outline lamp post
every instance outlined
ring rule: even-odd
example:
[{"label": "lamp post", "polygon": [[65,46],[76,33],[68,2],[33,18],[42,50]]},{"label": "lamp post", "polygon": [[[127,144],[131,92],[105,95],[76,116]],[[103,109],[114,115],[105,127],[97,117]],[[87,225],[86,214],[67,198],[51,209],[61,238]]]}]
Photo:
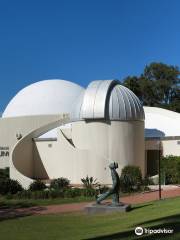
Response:
[{"label": "lamp post", "polygon": [[158,157],[158,167],[159,181],[159,200],[163,199],[162,198],[161,193],[161,138],[159,138],[159,145],[158,143],[159,147],[159,151],[157,152],[159,152]]}]

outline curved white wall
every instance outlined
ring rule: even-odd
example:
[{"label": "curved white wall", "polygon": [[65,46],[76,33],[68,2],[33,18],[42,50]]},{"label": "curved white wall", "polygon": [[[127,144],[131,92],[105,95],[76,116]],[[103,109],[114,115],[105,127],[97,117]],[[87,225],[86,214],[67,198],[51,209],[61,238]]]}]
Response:
[{"label": "curved white wall", "polygon": [[[72,184],[81,184],[81,178],[88,176],[92,176],[98,179],[99,182],[103,184],[111,184],[112,182],[109,169],[108,167],[109,163],[115,161],[119,163],[118,173],[121,174],[121,169],[128,164],[140,166],[144,175],[145,171],[144,150],[144,121],[125,122],[113,121],[109,124],[102,122],[91,122],[87,123],[82,121],[72,123],[72,140],[75,146],[70,144],[59,130],[57,141],[44,141],[36,140],[35,155],[37,159],[41,159],[44,167],[50,179],[61,177],[66,177],[70,179]],[[33,161],[37,164],[35,167],[37,177],[41,177],[41,169],[38,165],[38,160]]]},{"label": "curved white wall", "polygon": [[[32,181],[35,177],[35,166],[36,162],[34,162],[35,158],[34,157],[34,148],[33,139],[53,128],[57,127],[59,125],[64,125],[64,124],[69,122],[69,118],[68,114],[62,114],[57,117],[57,116],[49,122],[44,116],[44,120],[47,120],[43,124],[40,120],[41,118],[36,117],[40,124],[36,129],[32,129],[15,144],[12,150],[10,158],[11,165],[10,166],[10,177],[15,179],[19,181],[22,185],[23,187],[27,188]],[[49,178],[44,168],[41,160],[40,159],[41,165],[41,169],[43,170],[45,178]]]},{"label": "curved white wall", "polygon": [[[180,136],[180,114],[172,111],[160,108],[152,107],[144,107],[145,115],[145,129],[147,129],[151,132],[152,131],[151,137],[158,137],[159,135],[157,135],[158,133],[162,135],[160,135],[161,137],[170,136]],[[157,133],[156,135],[156,131],[157,131]],[[154,134],[153,132],[154,129]]]},{"label": "curved white wall", "polygon": [[[104,122],[88,122],[80,121],[82,122],[72,123],[72,139],[75,146],[79,149],[88,149],[95,154],[100,156],[106,159],[106,166],[101,165],[101,171],[103,168],[107,168],[109,163],[114,161],[119,163],[119,168],[118,170],[120,174],[122,168],[127,165],[137,165],[141,167],[143,174],[145,173],[144,148],[145,148],[144,135],[144,121],[112,121],[108,124]],[[92,163],[92,167],[96,168],[96,162]]]}]

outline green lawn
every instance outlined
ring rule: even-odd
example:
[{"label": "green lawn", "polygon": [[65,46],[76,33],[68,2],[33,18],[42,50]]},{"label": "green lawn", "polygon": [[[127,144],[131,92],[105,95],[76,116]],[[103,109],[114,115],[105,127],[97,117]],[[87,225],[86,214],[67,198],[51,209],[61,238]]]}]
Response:
[{"label": "green lawn", "polygon": [[42,199],[8,199],[2,196],[0,198],[0,209],[5,208],[21,208],[35,206],[40,206],[53,205],[60,204],[73,203],[84,202],[95,201],[95,198],[93,197],[86,197],[80,196],[73,198],[66,198]]},{"label": "green lawn", "polygon": [[[0,239],[5,240],[66,240],[70,239],[74,240],[79,239],[105,239],[109,240],[114,239],[118,240],[119,239],[155,239],[153,240],[165,239],[180,240],[180,197],[160,201],[156,201],[144,204],[134,206],[133,210],[127,213],[120,213],[101,215],[96,215],[90,216],[83,213],[39,216],[29,216],[6,220],[1,219],[0,228]],[[134,228],[138,226],[160,228],[173,228],[175,232],[173,235],[164,234],[162,235],[157,234],[153,236],[147,236],[136,238],[134,232]]]},{"label": "green lawn", "polygon": [[[9,199],[5,196],[0,195],[0,209],[3,208],[18,208],[36,206],[42,206],[58,204],[72,203],[85,202],[91,201],[95,201],[95,197],[91,197],[79,196],[72,198],[57,198],[51,199],[53,198],[45,199]],[[121,193],[121,197],[128,196],[130,196],[138,194],[137,192],[135,193]]]}]

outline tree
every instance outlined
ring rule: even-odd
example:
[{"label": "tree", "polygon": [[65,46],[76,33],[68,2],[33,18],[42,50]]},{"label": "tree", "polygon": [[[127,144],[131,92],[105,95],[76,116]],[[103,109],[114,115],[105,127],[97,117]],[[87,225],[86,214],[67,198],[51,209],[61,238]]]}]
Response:
[{"label": "tree", "polygon": [[145,67],[143,75],[147,80],[152,82],[154,85],[156,90],[155,93],[160,103],[168,104],[172,102],[173,98],[176,94],[178,89],[178,84],[180,83],[180,79],[179,78],[180,72],[177,66],[169,66],[165,64],[161,63],[151,63],[150,65]]},{"label": "tree", "polygon": [[155,106],[169,109],[171,110],[180,112],[180,77],[179,79],[180,72],[178,67],[176,66],[167,65],[163,63],[157,63],[153,62],[145,67],[143,72],[140,77],[134,76],[129,76],[125,78],[123,84],[130,89],[138,96],[141,101],[143,105],[150,106]]},{"label": "tree", "polygon": [[156,94],[156,90],[155,86],[152,81],[150,81],[142,75],[141,75],[139,79],[140,85],[141,96],[141,100],[143,105],[151,106],[155,106],[153,105],[157,104],[158,98],[157,100]]},{"label": "tree", "polygon": [[135,76],[128,76],[124,81],[124,86],[125,86],[130,89],[141,99],[142,95],[141,97],[142,93],[141,95],[141,89],[139,81],[139,78]]},{"label": "tree", "polygon": [[155,89],[154,85],[152,81],[150,81],[142,75],[139,77],[134,77],[136,76],[130,77],[130,76],[124,79],[124,80],[123,84],[130,89],[138,96],[141,101],[143,105],[152,106],[154,106],[155,103],[157,103],[157,100],[155,96]]}]

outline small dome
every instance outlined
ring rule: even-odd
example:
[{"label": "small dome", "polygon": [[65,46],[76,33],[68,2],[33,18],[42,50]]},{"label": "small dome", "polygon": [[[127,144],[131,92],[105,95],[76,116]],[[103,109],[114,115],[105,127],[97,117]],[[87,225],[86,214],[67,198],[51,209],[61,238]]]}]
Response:
[{"label": "small dome", "polygon": [[132,91],[125,87],[119,84],[117,84],[112,90],[110,95],[109,106],[109,119],[112,120],[144,120],[144,112],[143,107],[139,99]]},{"label": "small dome", "polygon": [[123,121],[127,121],[144,120],[144,112],[143,107],[139,99],[132,91],[125,87],[121,85],[119,81],[115,80],[98,80],[90,83],[88,87],[85,92],[82,104],[80,108],[80,112],[79,116],[83,119],[91,120],[96,119],[116,120]]},{"label": "small dome", "polygon": [[34,115],[48,115],[52,114],[71,113],[74,103],[81,93],[84,92],[84,88],[74,83],[64,80],[54,79],[52,80],[46,80],[34,83],[26,87],[19,92],[17,94],[9,103],[6,108],[2,116],[3,117],[29,116]]}]

